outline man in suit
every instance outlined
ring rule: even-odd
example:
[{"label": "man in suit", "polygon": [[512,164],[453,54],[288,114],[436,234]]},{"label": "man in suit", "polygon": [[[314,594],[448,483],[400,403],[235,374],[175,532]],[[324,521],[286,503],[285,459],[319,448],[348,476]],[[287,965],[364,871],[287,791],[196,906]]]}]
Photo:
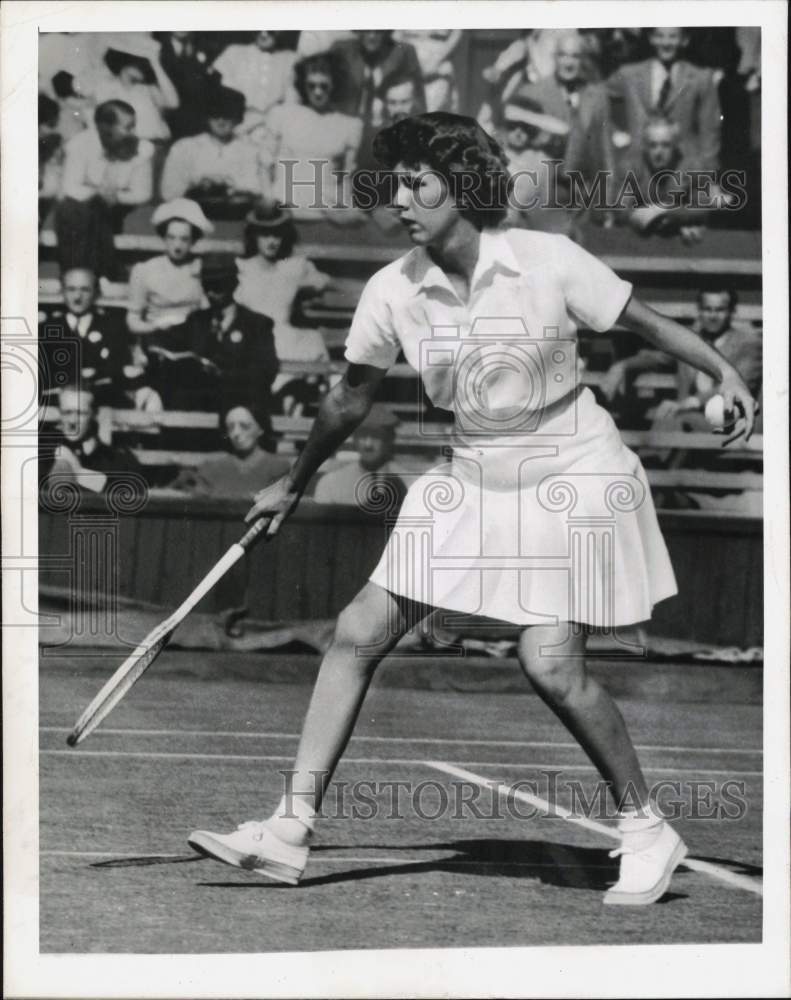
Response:
[{"label": "man in suit", "polygon": [[377,128],[382,126],[384,109],[383,102],[377,92],[385,79],[395,77],[413,79],[418,104],[425,107],[425,96],[421,69],[414,47],[407,43],[395,43],[392,38],[392,32],[379,30],[355,31],[355,38],[335,42],[331,50],[340,57],[345,71],[346,92],[338,106],[341,111],[361,118],[365,126]]},{"label": "man in suit", "polygon": [[568,127],[568,133],[559,151],[565,171],[579,171],[586,180],[592,179],[597,171],[613,172],[614,160],[610,132],[609,101],[605,86],[587,82],[583,69],[586,52],[584,39],[576,32],[560,35],[556,42],[554,74],[520,88],[519,95],[538,102],[543,112],[565,123]]},{"label": "man in suit", "polygon": [[621,66],[609,79],[608,85],[611,101],[622,101],[624,124],[633,142],[642,134],[646,119],[653,115],[660,114],[670,119],[678,126],[681,149],[686,160],[699,170],[715,170],[719,165],[721,123],[719,98],[712,70],[698,67],[682,58],[687,42],[687,34],[684,28],[660,27],[651,30],[649,38],[654,57],[634,64]]},{"label": "man in suit", "polygon": [[271,386],[279,367],[273,336],[273,321],[268,317],[240,306],[232,299],[239,278],[234,260],[220,256],[204,258],[200,277],[210,307],[192,313],[183,326],[176,328],[162,336],[158,347],[161,358],[160,385],[167,405],[173,409],[217,410],[229,398],[255,398],[262,408],[269,411]]},{"label": "man in suit", "polygon": [[123,405],[124,367],[131,363],[130,351],[122,320],[119,316],[96,305],[97,289],[96,275],[88,267],[71,267],[62,274],[63,307],[55,310],[39,323],[40,389],[41,393],[51,393],[67,383],[81,383],[92,390],[98,405]]}]

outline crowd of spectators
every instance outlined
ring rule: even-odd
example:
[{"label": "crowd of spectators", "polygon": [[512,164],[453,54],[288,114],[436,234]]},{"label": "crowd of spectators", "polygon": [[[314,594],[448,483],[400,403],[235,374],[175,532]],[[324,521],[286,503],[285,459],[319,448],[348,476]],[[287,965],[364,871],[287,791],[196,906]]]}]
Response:
[{"label": "crowd of spectators", "polygon": [[[616,227],[696,243],[709,225],[753,223],[760,180],[760,31],[752,28],[701,30],[665,27],[649,29],[529,30],[498,45],[493,31],[476,47],[474,30],[283,31],[42,34],[39,57],[39,223],[54,229],[63,304],[41,321],[42,395],[52,397],[79,386],[87,405],[149,410],[203,410],[220,414],[229,460],[177,479],[177,488],[217,494],[211,478],[251,484],[264,467],[276,470],[269,415],[309,413],[328,384],[322,374],[295,375],[293,366],[329,360],[321,332],[294,319],[301,301],[330,289],[333,280],[299,252],[299,224],[304,220],[351,227],[378,211],[359,203],[355,172],[375,168],[371,141],[381,126],[428,109],[472,114],[501,141],[516,181],[508,223],[577,235],[582,224]],[[698,329],[760,381],[760,335],[742,330],[734,319],[735,295],[729,288],[702,294]],[[128,266],[115,241],[131,211],[144,208],[165,252]],[[658,428],[691,426],[710,389],[679,373],[679,400],[665,403],[653,417]],[[633,373],[667,366],[653,351],[616,362],[601,391],[613,406],[627,389]],[[221,258],[196,252],[196,246],[229,220],[237,225],[245,253]],[[746,170],[749,206],[746,210],[719,176],[730,169]],[[703,204],[694,171],[715,174]],[[715,330],[709,316],[718,309],[728,321]],[[115,295],[126,312],[98,306]],[[602,203],[577,198],[598,188]],[[387,439],[380,425],[373,437]]]}]

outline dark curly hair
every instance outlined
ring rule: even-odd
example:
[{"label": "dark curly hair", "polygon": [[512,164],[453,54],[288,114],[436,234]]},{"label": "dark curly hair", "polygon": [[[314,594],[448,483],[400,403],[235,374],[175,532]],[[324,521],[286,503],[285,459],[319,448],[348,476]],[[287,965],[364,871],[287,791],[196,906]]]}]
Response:
[{"label": "dark curly hair", "polygon": [[[282,242],[276,259],[281,260],[290,257],[298,240],[297,230],[291,218],[287,217],[277,225],[256,225],[254,221],[247,221],[244,232],[244,256],[248,258],[255,257],[258,252],[257,238],[261,235],[276,235],[280,237]],[[264,217],[267,213],[267,209],[261,209],[260,212]],[[270,210],[273,215],[276,211],[274,208]]]},{"label": "dark curly hair", "polygon": [[472,118],[447,112],[432,112],[400,120],[379,132],[374,140],[373,153],[378,162],[389,171],[401,163],[414,170],[424,164],[437,173],[447,183],[461,213],[479,229],[498,226],[506,218],[509,175],[503,148]]},{"label": "dark curly hair", "polygon": [[327,51],[305,57],[294,65],[294,78],[295,86],[303,104],[309,105],[306,84],[307,76],[311,73],[322,73],[330,77],[331,83],[331,103],[336,104],[345,98],[347,86],[347,78],[341,58],[335,52]]},{"label": "dark curly hair", "polygon": [[199,241],[204,234],[199,228],[191,224],[185,219],[174,216],[156,226],[156,231],[159,237],[164,240],[170,223],[176,221],[184,222],[190,225],[193,243]]}]

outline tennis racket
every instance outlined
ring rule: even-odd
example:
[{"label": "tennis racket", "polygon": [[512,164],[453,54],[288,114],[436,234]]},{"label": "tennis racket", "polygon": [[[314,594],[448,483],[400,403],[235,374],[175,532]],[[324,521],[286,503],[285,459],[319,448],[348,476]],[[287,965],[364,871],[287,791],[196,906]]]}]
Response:
[{"label": "tennis racket", "polygon": [[67,739],[69,746],[75,746],[84,740],[115,707],[152,664],[167,644],[178,626],[197,604],[252,546],[265,531],[272,519],[265,517],[255,522],[239,541],[230,547],[187,598],[172,614],[149,633],[108,680],[82,714]]}]

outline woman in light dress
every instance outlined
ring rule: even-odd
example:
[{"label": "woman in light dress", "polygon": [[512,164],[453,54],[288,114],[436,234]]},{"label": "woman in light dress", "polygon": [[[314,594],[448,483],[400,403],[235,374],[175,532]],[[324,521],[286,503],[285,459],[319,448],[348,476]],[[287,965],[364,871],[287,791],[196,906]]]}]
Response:
[{"label": "woman in light dress", "polygon": [[456,435],[452,462],[413,479],[377,568],[338,619],[335,636],[320,668],[285,794],[269,819],[246,822],[230,835],[198,830],[188,838],[194,849],[218,860],[295,885],[303,874],[324,794],[350,737],[376,666],[407,631],[436,608],[503,619],[522,627],[517,656],[529,680],[596,765],[613,796],[621,836],[619,881],[604,895],[606,904],[647,905],[662,897],[687,847],[650,800],[648,787],[622,716],[607,690],[585,671],[586,637],[593,628],[609,630],[648,619],[654,605],[677,591],[641,461],[624,445],[610,416],[576,380],[576,324],[604,333],[618,323],[638,333],[661,349],[711,374],[729,409],[742,413],[744,434],[752,433],[755,402],[734,367],[695,334],[638,301],[629,283],[563,235],[500,228],[506,214],[508,175],[502,148],[471,118],[437,111],[401,121],[380,132],[375,145],[377,159],[400,178],[396,206],[415,248],[374,275],[364,289],[346,342],[347,374],[325,397],[306,444],[287,477],[260,492],[247,519],[269,518],[267,533],[274,536],[295,507],[314,473],[364,418],[383,379],[401,353],[420,372],[426,393],[435,405],[453,412]]}]

